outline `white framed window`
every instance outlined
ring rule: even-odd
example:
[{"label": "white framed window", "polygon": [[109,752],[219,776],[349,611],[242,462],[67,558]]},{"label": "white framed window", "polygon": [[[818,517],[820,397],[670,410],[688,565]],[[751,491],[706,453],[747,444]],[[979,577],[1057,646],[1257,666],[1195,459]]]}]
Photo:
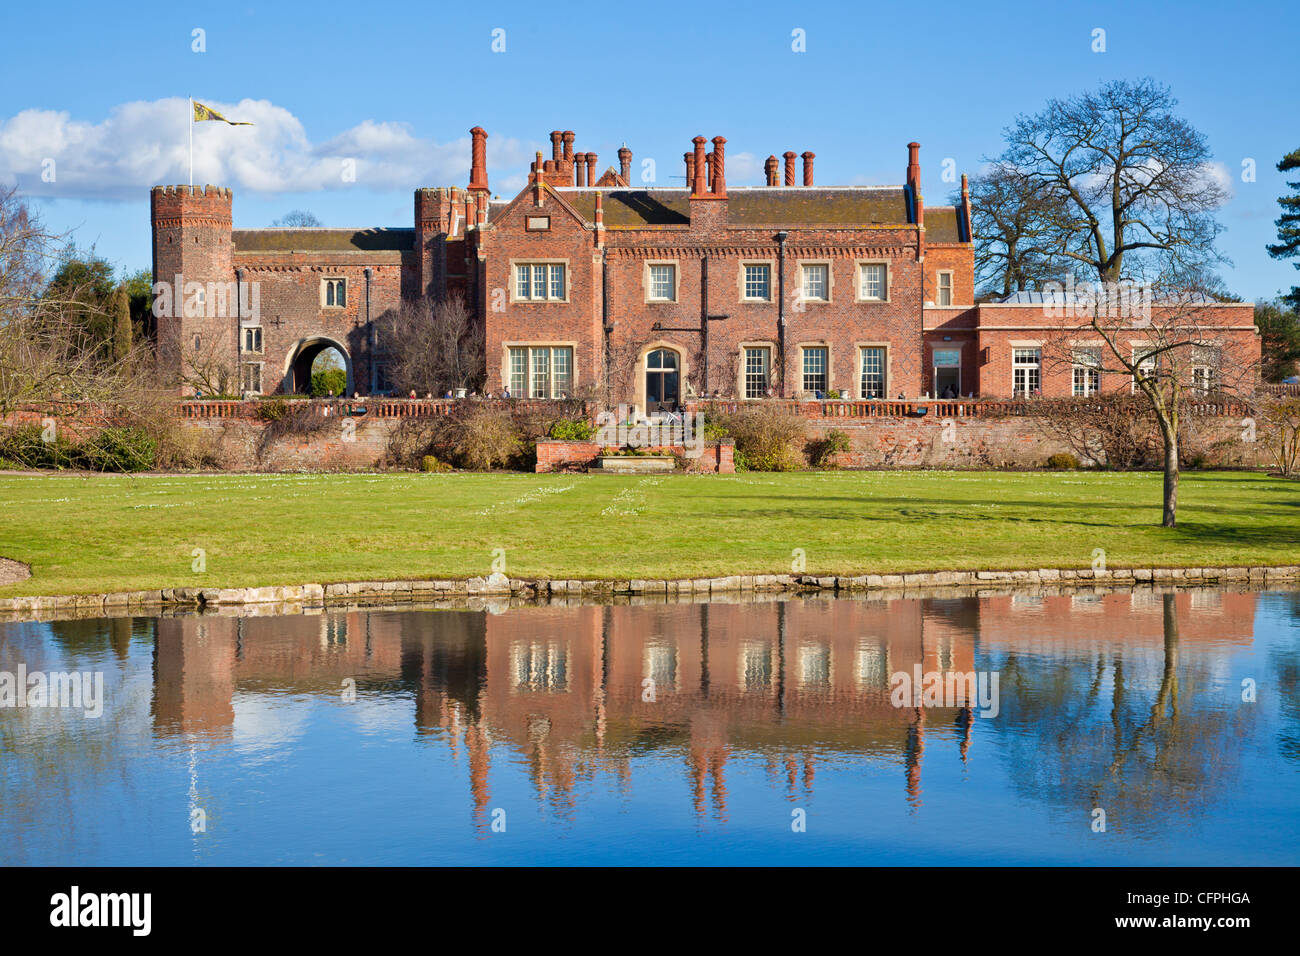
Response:
[{"label": "white framed window", "polygon": [[1194,390],[1202,395],[1214,391],[1217,387],[1217,371],[1220,361],[1220,353],[1218,348],[1213,346],[1194,346],[1192,350],[1191,383]]},{"label": "white framed window", "polygon": [[953,299],[953,273],[949,271],[937,272],[936,304],[940,306],[948,306],[952,305]]},{"label": "white framed window", "polygon": [[808,346],[802,348],[802,386],[804,391],[824,395],[828,387],[828,369],[829,351],[827,347],[817,346]]},{"label": "white framed window", "polygon": [[744,264],[744,279],[743,298],[748,301],[771,301],[771,265],[764,263]]},{"label": "white framed window", "polygon": [[1013,378],[1013,397],[1023,397],[1038,394],[1041,390],[1041,348],[1013,348],[1012,364]]},{"label": "white framed window", "polygon": [[1098,393],[1100,385],[1100,372],[1102,360],[1102,351],[1100,347],[1088,346],[1073,349],[1072,380],[1072,394],[1077,397],[1088,397]]},{"label": "white framed window", "polygon": [[243,351],[247,353],[260,354],[263,350],[263,341],[262,328],[257,326],[245,326],[243,329]]},{"label": "white framed window", "polygon": [[757,399],[765,396],[769,386],[770,360],[770,348],[763,346],[757,347],[746,347],[743,351],[744,366],[743,385],[743,399]]},{"label": "white framed window", "polygon": [[241,392],[261,394],[262,390],[262,363],[246,363],[241,366]]},{"label": "white framed window", "polygon": [[337,277],[321,279],[321,304],[327,308],[342,308],[346,306],[346,279]]},{"label": "white framed window", "polygon": [[1136,393],[1138,389],[1138,378],[1146,379],[1154,376],[1158,369],[1158,356],[1154,354],[1147,354],[1141,347],[1134,347],[1133,352],[1133,363],[1137,368],[1130,386],[1132,392]]},{"label": "white framed window", "polygon": [[562,301],[566,299],[566,271],[564,263],[516,263],[514,267],[515,271],[515,300],[529,302]]},{"label": "white framed window", "polygon": [[572,392],[573,348],[566,346],[522,346],[508,348],[509,387],[512,396],[540,399],[556,399],[566,397]]},{"label": "white framed window", "polygon": [[888,297],[888,271],[886,263],[864,263],[859,265],[859,299],[866,301],[886,301]]},{"label": "white framed window", "polygon": [[648,277],[649,281],[648,296],[649,301],[671,302],[676,300],[676,266],[672,264],[665,264],[653,263],[648,266]]},{"label": "white framed window", "polygon": [[860,347],[860,396],[864,399],[877,399],[885,397],[886,379],[886,348],[879,346]]},{"label": "white framed window", "polygon": [[829,264],[823,263],[809,263],[801,265],[802,282],[801,291],[803,301],[829,301],[830,294],[829,273]]}]

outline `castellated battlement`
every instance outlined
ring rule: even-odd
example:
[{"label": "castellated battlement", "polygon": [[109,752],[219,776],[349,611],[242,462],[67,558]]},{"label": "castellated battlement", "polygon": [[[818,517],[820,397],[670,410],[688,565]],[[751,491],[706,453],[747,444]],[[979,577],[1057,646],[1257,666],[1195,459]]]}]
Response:
[{"label": "castellated battlement", "polygon": [[214,221],[228,227],[232,221],[233,194],[230,188],[211,185],[202,186],[167,185],[153,187],[151,194],[152,217],[155,221],[181,219],[196,222],[200,220]]},{"label": "castellated battlement", "polygon": [[183,196],[204,196],[209,197],[231,199],[233,193],[229,187],[221,187],[208,184],[202,187],[187,185],[159,185],[152,187],[152,194],[157,194]]}]

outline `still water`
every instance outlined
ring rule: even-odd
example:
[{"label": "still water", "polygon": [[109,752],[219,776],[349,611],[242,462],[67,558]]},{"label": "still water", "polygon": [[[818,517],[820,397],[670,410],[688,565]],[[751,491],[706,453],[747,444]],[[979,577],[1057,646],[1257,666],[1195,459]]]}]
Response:
[{"label": "still water", "polygon": [[[199,616],[0,624],[0,674],[102,673],[102,716],[71,707],[0,707],[0,864],[781,864],[1295,864],[1300,861],[1300,594],[1203,590],[1164,595],[1151,592],[872,600],[816,598],[764,602],[338,612],[249,617]],[[935,673],[973,676],[946,695],[899,698],[901,678]]]}]

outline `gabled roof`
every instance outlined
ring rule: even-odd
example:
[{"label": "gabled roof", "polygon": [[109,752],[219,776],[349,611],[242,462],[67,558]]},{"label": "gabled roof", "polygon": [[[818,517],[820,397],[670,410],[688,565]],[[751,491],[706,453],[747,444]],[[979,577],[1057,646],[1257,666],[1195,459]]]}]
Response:
[{"label": "gabled roof", "polygon": [[232,231],[232,242],[236,252],[347,252],[408,251],[414,249],[414,228],[335,229],[331,228],[270,228]]},{"label": "gabled roof", "polygon": [[[728,223],[733,226],[846,227],[881,225],[904,226],[909,222],[905,187],[883,187],[734,187],[728,190]],[[589,187],[560,187],[555,190],[588,222],[594,221],[596,192],[603,194],[603,222],[607,228],[630,229],[688,225],[690,218],[690,192],[683,188],[624,189],[593,189]]]}]

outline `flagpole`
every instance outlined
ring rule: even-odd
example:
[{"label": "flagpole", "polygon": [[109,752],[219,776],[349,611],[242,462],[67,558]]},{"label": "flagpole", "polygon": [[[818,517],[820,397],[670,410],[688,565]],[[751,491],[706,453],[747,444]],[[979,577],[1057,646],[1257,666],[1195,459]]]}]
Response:
[{"label": "flagpole", "polygon": [[192,189],[193,183],[193,127],[194,115],[193,100],[191,96],[189,99],[189,184]]}]

